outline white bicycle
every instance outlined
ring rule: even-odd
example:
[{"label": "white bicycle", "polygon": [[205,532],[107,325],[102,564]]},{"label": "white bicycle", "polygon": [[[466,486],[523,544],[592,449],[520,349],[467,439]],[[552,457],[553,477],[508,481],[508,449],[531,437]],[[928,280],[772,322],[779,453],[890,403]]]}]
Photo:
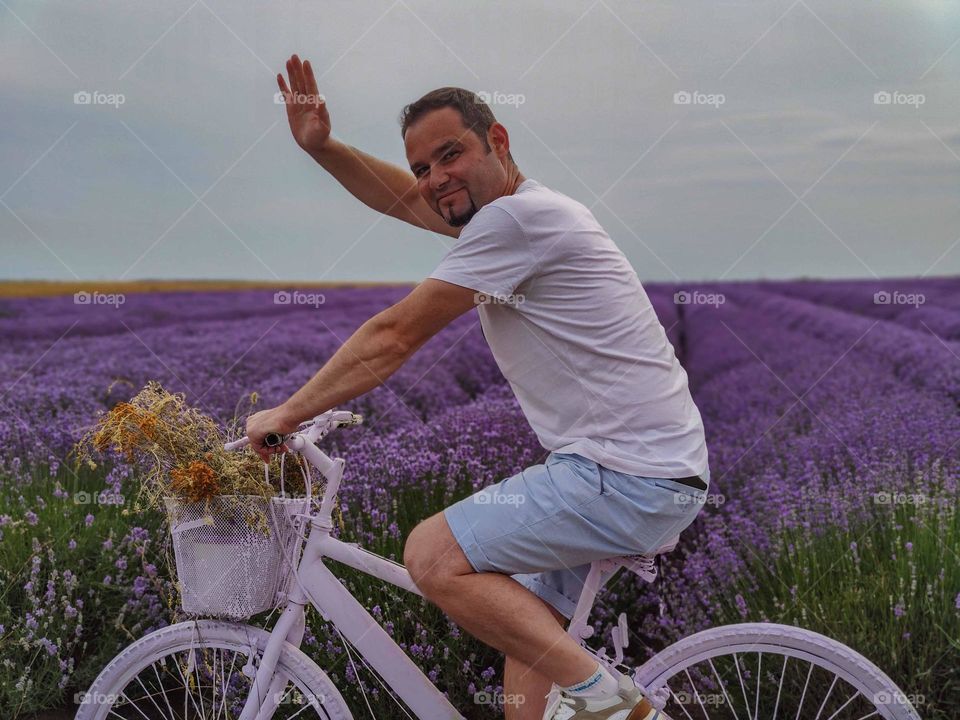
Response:
[{"label": "white bicycle", "polygon": [[[357,717],[465,720],[461,714],[327,567],[328,558],[415,594],[421,594],[404,566],[331,536],[332,512],[345,461],[330,458],[314,444],[334,428],[359,422],[359,415],[330,409],[285,438],[272,437],[272,444],[285,444],[288,452],[298,453],[327,480],[318,512],[299,515],[303,531],[309,530],[300,559],[291,558],[294,580],[272,633],[244,623],[202,618],[162,628],[130,644],[106,665],[82,700],[76,720],[142,720],[314,718],[341,720]],[[845,645],[814,632],[781,624],[747,623],[712,628],[683,639],[636,667],[624,663],[630,635],[624,613],[611,633],[612,653],[587,645],[594,631],[588,620],[598,591],[622,569],[652,582],[656,576],[655,555],[675,548],[676,538],[651,555],[612,558],[594,562],[567,631],[603,663],[631,676],[642,692],[673,719],[752,720],[766,719],[803,720],[920,720],[908,697],[874,664]],[[351,709],[326,672],[300,650],[308,602],[336,628],[354,671],[366,667],[383,687],[383,693],[361,693],[364,703]],[[473,716],[490,717],[493,708],[473,708]],[[544,718],[550,717],[558,689],[554,687]],[[230,450],[243,445],[245,439],[227,445]]]}]

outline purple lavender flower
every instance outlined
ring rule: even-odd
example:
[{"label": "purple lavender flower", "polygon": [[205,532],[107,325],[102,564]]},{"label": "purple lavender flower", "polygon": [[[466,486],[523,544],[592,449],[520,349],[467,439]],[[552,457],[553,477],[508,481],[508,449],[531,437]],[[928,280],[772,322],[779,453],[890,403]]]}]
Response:
[{"label": "purple lavender flower", "polygon": [[738,593],[735,597],[735,600],[738,611],[742,617],[746,618],[748,614],[748,610],[746,602],[742,595]]},{"label": "purple lavender flower", "polygon": [[148,584],[146,578],[139,576],[134,580],[133,587],[133,592],[136,597],[141,597],[145,593],[148,588]]}]

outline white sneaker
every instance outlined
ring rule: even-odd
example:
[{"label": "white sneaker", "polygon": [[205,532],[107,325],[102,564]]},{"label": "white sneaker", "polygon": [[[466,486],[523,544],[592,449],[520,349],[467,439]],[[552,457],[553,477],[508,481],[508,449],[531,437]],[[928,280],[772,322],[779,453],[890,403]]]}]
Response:
[{"label": "white sneaker", "polygon": [[553,720],[671,720],[667,715],[655,709],[645,698],[629,677],[620,673],[618,679],[620,688],[616,696],[607,698],[585,697],[574,697],[566,696],[562,692],[551,707],[552,713],[545,715]]}]

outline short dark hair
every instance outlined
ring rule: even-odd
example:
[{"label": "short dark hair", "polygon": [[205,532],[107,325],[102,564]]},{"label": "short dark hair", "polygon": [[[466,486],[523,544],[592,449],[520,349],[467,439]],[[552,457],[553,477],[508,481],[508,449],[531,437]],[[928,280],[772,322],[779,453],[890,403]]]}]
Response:
[{"label": "short dark hair", "polygon": [[[492,125],[497,121],[489,106],[480,96],[473,92],[459,87],[442,87],[429,92],[416,101],[405,106],[400,114],[401,134],[405,138],[406,131],[413,123],[429,112],[446,107],[450,107],[458,111],[463,122],[464,127],[474,132],[482,141],[485,151],[491,150],[487,137],[487,133]],[[515,164],[512,154],[508,153],[510,162]]]}]

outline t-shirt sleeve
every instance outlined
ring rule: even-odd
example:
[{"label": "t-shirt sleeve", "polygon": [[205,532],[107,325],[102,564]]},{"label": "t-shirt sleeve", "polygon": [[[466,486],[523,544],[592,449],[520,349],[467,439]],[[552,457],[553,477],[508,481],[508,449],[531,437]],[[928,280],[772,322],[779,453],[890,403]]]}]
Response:
[{"label": "t-shirt sleeve", "polygon": [[429,277],[442,280],[487,294],[500,297],[513,294],[517,286],[530,275],[533,269],[533,261],[528,239],[520,225],[511,213],[493,204],[480,209],[464,228],[456,242]]}]

